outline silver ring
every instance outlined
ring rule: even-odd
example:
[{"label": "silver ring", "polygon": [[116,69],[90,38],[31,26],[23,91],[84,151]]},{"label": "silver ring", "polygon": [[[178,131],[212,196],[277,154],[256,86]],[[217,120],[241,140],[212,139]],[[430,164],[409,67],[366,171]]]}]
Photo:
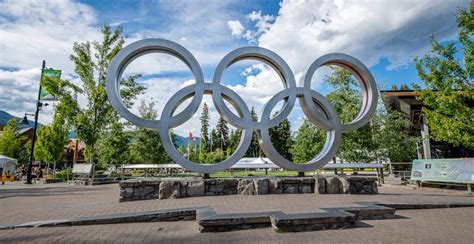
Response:
[{"label": "silver ring", "polygon": [[[163,144],[166,151],[175,162],[189,170],[201,173],[212,173],[225,170],[229,168],[242,158],[250,145],[254,130],[260,137],[259,143],[266,156],[279,166],[286,169],[301,172],[313,170],[323,167],[335,156],[340,145],[342,132],[354,130],[366,124],[376,109],[378,96],[376,84],[369,70],[358,60],[348,55],[336,53],[324,55],[311,64],[304,78],[303,87],[297,87],[293,73],[285,61],[274,52],[260,47],[246,47],[233,50],[220,61],[216,69],[212,83],[205,83],[200,65],[190,52],[177,43],[161,39],[145,39],[131,44],[118,53],[111,62],[106,77],[106,91],[112,105],[122,117],[137,125],[158,130]],[[128,64],[138,57],[151,52],[160,52],[172,55],[182,60],[191,70],[197,83],[181,89],[170,98],[164,107],[160,120],[147,120],[135,115],[124,105],[120,96],[119,83],[122,74]],[[229,123],[235,127],[242,130],[241,140],[235,152],[227,159],[216,164],[198,164],[188,160],[180,154],[174,146],[169,134],[169,130],[182,124],[191,118],[198,109],[204,95],[211,95],[214,104],[219,114]],[[261,61],[271,66],[279,75],[285,88],[276,94],[265,104],[260,121],[253,122],[248,107],[241,97],[232,90],[224,86],[220,83],[224,71],[232,64],[245,59],[253,59]],[[289,115],[294,106],[297,97],[304,113],[313,124],[327,131],[326,141],[321,152],[311,160],[307,162],[296,164],[286,159],[277,152],[272,143],[269,134],[269,128],[277,125]],[[363,101],[361,110],[355,119],[347,124],[342,124],[332,104],[321,94],[311,89],[311,79],[317,69],[325,65],[336,65],[347,69],[357,78],[363,89]],[[179,114],[174,115],[175,111],[183,102],[192,97],[191,103]],[[283,99],[283,107],[275,117],[271,116],[272,109]],[[224,100],[231,104],[239,114],[234,114],[227,106]]]}]

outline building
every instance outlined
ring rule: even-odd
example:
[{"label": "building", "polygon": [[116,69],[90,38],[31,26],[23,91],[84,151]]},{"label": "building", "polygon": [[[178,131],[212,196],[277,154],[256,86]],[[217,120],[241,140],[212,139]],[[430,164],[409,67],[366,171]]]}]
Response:
[{"label": "building", "polygon": [[422,138],[422,142],[418,146],[418,159],[445,158],[459,158],[474,157],[474,151],[461,146],[457,147],[445,142],[440,142],[429,139],[429,125],[424,118],[422,113],[423,103],[415,98],[420,95],[418,92],[411,90],[388,90],[384,91],[380,91],[381,95],[386,106],[398,111],[402,113],[406,119],[410,120],[412,125],[408,133],[412,136]]}]

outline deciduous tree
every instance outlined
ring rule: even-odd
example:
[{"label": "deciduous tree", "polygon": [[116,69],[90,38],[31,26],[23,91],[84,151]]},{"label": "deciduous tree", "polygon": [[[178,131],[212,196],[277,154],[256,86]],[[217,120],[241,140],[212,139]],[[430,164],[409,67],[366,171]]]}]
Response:
[{"label": "deciduous tree", "polygon": [[[470,10],[460,10],[457,20],[459,29],[459,36],[458,40],[460,44],[459,50],[455,41],[443,45],[432,36],[431,41],[432,50],[422,58],[415,59],[418,74],[424,85],[423,88],[415,84],[414,87],[421,94],[417,99],[423,102],[424,106],[422,112],[427,121],[430,128],[430,135],[434,140],[447,142],[457,146],[463,146],[467,148],[474,149],[474,109],[472,106],[474,99],[474,85],[473,81],[474,73],[474,43],[473,39],[474,25],[474,6],[471,4]],[[456,59],[458,51],[462,52],[463,60]]]}]

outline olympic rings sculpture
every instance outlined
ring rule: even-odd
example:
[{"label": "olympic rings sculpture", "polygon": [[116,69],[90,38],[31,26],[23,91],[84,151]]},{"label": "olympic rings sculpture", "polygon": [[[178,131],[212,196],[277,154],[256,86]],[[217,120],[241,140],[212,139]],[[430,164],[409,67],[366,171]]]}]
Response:
[{"label": "olympic rings sculpture", "polygon": [[[345,54],[333,53],[322,56],[311,64],[302,81],[302,86],[297,86],[294,75],[286,62],[275,53],[267,49],[259,47],[244,47],[233,50],[224,57],[217,66],[212,83],[205,82],[202,70],[196,59],[186,48],[172,41],[152,38],[134,42],[121,50],[110,63],[106,78],[106,92],[113,107],[122,117],[139,126],[167,133],[159,133],[165,150],[174,161],[185,168],[192,171],[207,174],[222,171],[229,168],[242,158],[250,145],[253,131],[259,135],[259,143],[264,153],[272,162],[285,169],[301,172],[315,170],[324,166],[334,157],[340,145],[342,132],[354,130],[366,124],[376,109],[378,92],[374,79],[367,67],[355,58]],[[184,87],[173,95],[165,105],[159,120],[147,120],[132,113],[124,104],[120,96],[120,90],[119,83],[123,72],[133,60],[148,53],[165,53],[176,57],[185,63],[190,69],[195,79],[195,84]],[[213,102],[219,114],[229,123],[242,131],[239,145],[234,153],[227,159],[216,164],[200,164],[190,161],[181,155],[174,146],[169,134],[169,130],[182,124],[191,118],[197,111],[205,94],[212,95]],[[273,96],[265,105],[260,121],[256,122],[252,121],[250,112],[246,104],[240,96],[232,90],[220,84],[223,72],[232,64],[245,59],[257,60],[265,63],[272,67],[279,75],[285,88]],[[297,97],[304,113],[310,121],[327,132],[326,141],[321,152],[309,162],[296,164],[286,159],[277,152],[270,139],[269,129],[283,121],[291,113]],[[363,89],[363,96],[362,107],[356,118],[350,123],[342,124],[332,104],[321,94],[311,89],[311,80],[316,70],[320,67],[327,65],[334,65],[342,67],[350,71],[356,78]],[[282,108],[275,117],[271,117],[272,108],[281,100],[285,101]],[[188,98],[193,98],[188,106],[175,116],[174,111]],[[224,100],[231,104],[239,115],[234,114],[226,104]]]}]

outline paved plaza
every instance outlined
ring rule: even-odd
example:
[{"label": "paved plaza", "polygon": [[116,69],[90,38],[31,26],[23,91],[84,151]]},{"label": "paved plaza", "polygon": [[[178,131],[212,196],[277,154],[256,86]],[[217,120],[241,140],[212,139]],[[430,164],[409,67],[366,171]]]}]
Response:
[{"label": "paved plaza", "polygon": [[[192,221],[143,223],[58,227],[27,228],[0,230],[0,243],[23,242],[142,242],[164,242],[177,243],[188,242],[203,243],[228,242],[245,243],[252,242],[263,243],[268,242],[285,243],[350,242],[379,243],[383,242],[412,243],[472,243],[474,232],[472,225],[474,217],[474,208],[456,208],[454,209],[403,210],[396,211],[400,218],[387,220],[368,220],[358,223],[358,228],[297,233],[276,233],[270,228],[217,233],[199,233],[197,223]],[[460,191],[444,191],[436,189],[415,189],[408,187],[386,185],[379,188],[380,195],[348,195],[344,194],[330,195],[307,194],[246,196],[237,195],[142,201],[119,203],[119,188],[117,184],[97,186],[68,186],[60,184],[26,186],[19,184],[0,187],[0,224],[16,224],[34,221],[104,215],[108,214],[179,208],[184,207],[212,206],[218,213],[231,213],[265,211],[283,211],[287,213],[321,212],[320,208],[358,206],[353,202],[418,203],[474,203],[474,197]]]}]

